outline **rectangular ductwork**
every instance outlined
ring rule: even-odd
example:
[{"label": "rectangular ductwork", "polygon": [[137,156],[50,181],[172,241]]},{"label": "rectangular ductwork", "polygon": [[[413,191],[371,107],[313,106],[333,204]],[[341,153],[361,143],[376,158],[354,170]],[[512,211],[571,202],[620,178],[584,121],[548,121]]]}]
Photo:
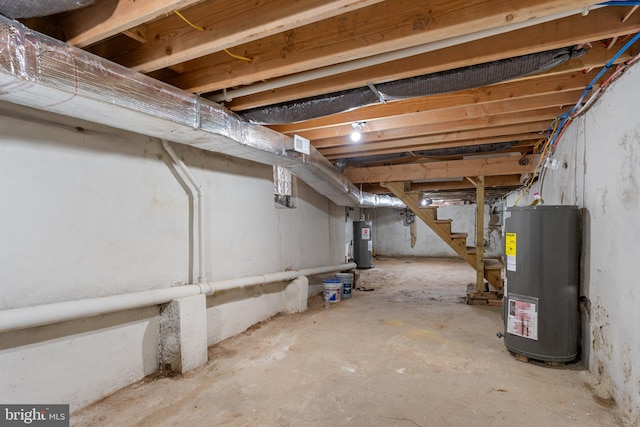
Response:
[{"label": "rectangular ductwork", "polygon": [[340,206],[381,206],[404,207],[398,199],[362,193],[312,146],[308,155],[286,150],[294,143],[291,138],[262,126],[250,123],[217,104],[31,30],[18,22],[0,16],[0,99],[5,101],[184,144],[205,150],[266,164],[286,167],[318,192]]}]

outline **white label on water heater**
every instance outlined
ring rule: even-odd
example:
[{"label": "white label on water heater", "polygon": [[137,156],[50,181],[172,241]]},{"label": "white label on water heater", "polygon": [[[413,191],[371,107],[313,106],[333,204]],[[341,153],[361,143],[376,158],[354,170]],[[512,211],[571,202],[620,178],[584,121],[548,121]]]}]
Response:
[{"label": "white label on water heater", "polygon": [[506,256],[507,264],[507,270],[510,271],[516,271],[516,256],[512,255],[508,255]]},{"label": "white label on water heater", "polygon": [[368,251],[371,252],[372,252],[373,247],[372,242],[370,239],[368,242]]},{"label": "white label on water heater", "polygon": [[371,229],[369,228],[362,228],[362,240],[369,240],[370,238],[370,233]]},{"label": "white label on water heater", "polygon": [[508,299],[508,306],[507,333],[534,340],[538,339],[537,333],[538,331],[538,315],[537,311],[538,303],[538,299],[530,297],[515,295],[511,294]]}]

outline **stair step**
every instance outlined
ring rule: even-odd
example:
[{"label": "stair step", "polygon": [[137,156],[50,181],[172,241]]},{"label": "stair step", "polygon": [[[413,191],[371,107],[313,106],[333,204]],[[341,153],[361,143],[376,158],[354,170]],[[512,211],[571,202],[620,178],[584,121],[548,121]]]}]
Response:
[{"label": "stair step", "polygon": [[438,220],[437,215],[437,210],[438,208],[433,206],[429,206],[429,207],[420,208],[421,211],[423,212],[432,219],[434,220]]},{"label": "stair step", "polygon": [[450,236],[453,239],[465,239],[468,237],[468,233],[460,232],[454,232],[456,233],[451,233]]},{"label": "stair step", "polygon": [[441,219],[443,220],[437,219],[439,220],[434,220],[434,223],[444,229],[447,233],[451,233],[451,228],[452,220],[450,219]]},{"label": "stair step", "polygon": [[492,286],[500,291],[503,289],[504,284],[502,276],[502,270],[504,265],[501,259],[497,258],[486,258],[484,261],[484,272],[483,276]]},{"label": "stair step", "polygon": [[500,259],[494,258],[485,258],[484,262],[485,268],[485,270],[498,270],[503,269],[504,265]]},{"label": "stair step", "polygon": [[[431,206],[423,208],[417,206],[417,193],[407,193],[404,188],[404,184],[400,182],[389,182],[385,184],[392,193],[414,209],[414,213],[440,237],[473,268],[477,268],[477,260],[476,258],[477,248],[466,246],[468,235],[467,233],[452,233],[451,229],[452,219],[447,219],[439,220],[437,217],[437,207]],[[483,277],[491,283],[499,291],[503,288],[502,270],[503,266],[500,260],[487,260],[484,268]]]}]

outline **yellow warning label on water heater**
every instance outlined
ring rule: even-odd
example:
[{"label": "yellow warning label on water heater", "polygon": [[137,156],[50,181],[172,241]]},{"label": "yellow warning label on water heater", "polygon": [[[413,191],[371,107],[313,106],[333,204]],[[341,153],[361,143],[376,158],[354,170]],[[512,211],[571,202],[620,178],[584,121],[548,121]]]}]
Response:
[{"label": "yellow warning label on water heater", "polygon": [[516,233],[506,233],[505,244],[505,254],[508,256],[516,256]]}]

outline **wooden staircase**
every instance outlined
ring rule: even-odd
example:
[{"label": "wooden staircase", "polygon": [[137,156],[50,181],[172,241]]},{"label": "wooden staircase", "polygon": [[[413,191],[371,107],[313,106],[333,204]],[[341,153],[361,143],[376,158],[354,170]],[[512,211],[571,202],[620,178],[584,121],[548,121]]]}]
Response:
[{"label": "wooden staircase", "polygon": [[[492,299],[491,295],[502,297],[503,287],[502,270],[504,265],[500,259],[484,258],[484,247],[480,246],[480,254],[475,247],[466,247],[467,233],[460,233],[452,232],[452,219],[438,219],[437,214],[437,207],[419,207],[419,194],[405,191],[404,182],[388,182],[383,185],[405,203],[409,208],[465,261],[479,273],[475,291],[472,298],[487,299]],[[487,280],[496,291],[490,292],[485,292],[483,279]],[[483,227],[478,234],[480,245],[483,244]],[[483,202],[483,197],[479,202]],[[481,219],[484,215],[479,215]]]}]

